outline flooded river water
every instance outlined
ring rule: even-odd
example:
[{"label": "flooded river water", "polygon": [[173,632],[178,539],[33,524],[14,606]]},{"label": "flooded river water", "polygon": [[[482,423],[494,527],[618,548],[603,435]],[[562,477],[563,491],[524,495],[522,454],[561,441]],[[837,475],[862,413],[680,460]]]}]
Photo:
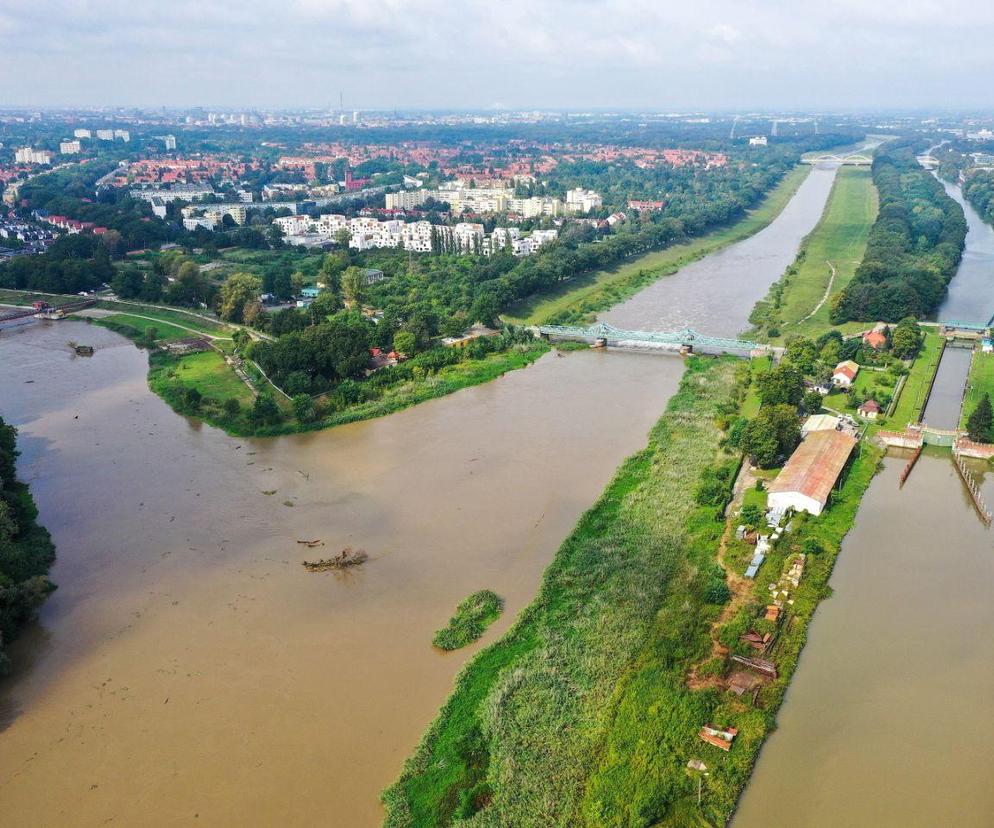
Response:
[{"label": "flooded river water", "polygon": [[[639,448],[678,382],[683,363],[672,357],[592,352],[546,357],[533,367],[386,418],[311,435],[263,441],[238,440],[178,417],[146,389],[146,357],[128,342],[102,329],[64,321],[4,333],[0,348],[2,414],[21,428],[21,475],[29,482],[60,553],[52,578],[60,585],[35,626],[11,651],[19,671],[0,687],[0,822],[6,825],[186,824],[197,815],[203,825],[375,825],[379,820],[378,792],[391,781],[449,690],[454,674],[474,648],[447,656],[431,649],[431,638],[461,599],[479,588],[493,588],[508,601],[504,618],[485,638],[491,641],[534,595],[541,573],[582,512],[594,501],[624,456]],[[347,545],[365,548],[372,560],[346,575],[306,573],[299,561],[329,555]],[[96,345],[92,360],[70,356],[67,338]],[[324,539],[324,549],[306,550],[296,539]]]},{"label": "flooded river water", "polygon": [[[73,322],[34,324],[0,336],[0,414],[21,429],[20,473],[31,487],[60,553],[52,578],[60,585],[34,624],[11,649],[17,672],[0,684],[0,823],[22,826],[147,824],[372,826],[380,821],[379,791],[394,778],[450,689],[458,668],[476,649],[501,634],[537,591],[541,573],[582,512],[594,502],[624,456],[639,448],[678,383],[683,364],[676,357],[594,352],[548,355],[528,369],[382,419],[317,433],[270,440],[240,440],[176,415],[146,388],[146,355],[112,332]],[[823,210],[835,170],[814,170],[789,205],[767,230],[660,282],[625,304],[620,323],[655,329],[687,324],[708,332],[737,334],[744,328],[751,304],[778,278]],[[448,655],[432,650],[430,639],[463,597],[483,587],[505,596],[507,611],[479,645]],[[346,575],[306,573],[300,561],[329,555],[348,545],[368,551],[371,561]],[[65,345],[71,339],[97,346],[92,359],[76,358]],[[327,546],[309,551],[295,541],[318,538]]]},{"label": "flooded river water", "polygon": [[659,280],[625,302],[599,315],[601,319],[619,328],[631,330],[673,330],[688,326],[701,333],[729,337],[738,336],[749,327],[748,318],[756,302],[763,298],[772,284],[780,278],[795,258],[801,243],[819,221],[837,172],[837,165],[824,164],[813,168],[794,196],[776,220],[752,237],[688,265],[673,275]]}]

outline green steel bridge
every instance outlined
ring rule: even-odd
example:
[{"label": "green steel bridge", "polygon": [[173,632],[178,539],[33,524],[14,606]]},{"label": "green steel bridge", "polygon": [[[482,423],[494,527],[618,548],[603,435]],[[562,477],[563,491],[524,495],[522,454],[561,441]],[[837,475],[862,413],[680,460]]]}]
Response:
[{"label": "green steel bridge", "polygon": [[728,354],[747,357],[758,351],[766,353],[770,350],[768,346],[742,340],[704,335],[686,327],[678,331],[664,332],[631,331],[618,329],[602,321],[588,327],[547,325],[537,327],[537,333],[547,338],[588,342],[593,345],[616,347],[632,350],[678,352],[685,349],[708,354]]}]

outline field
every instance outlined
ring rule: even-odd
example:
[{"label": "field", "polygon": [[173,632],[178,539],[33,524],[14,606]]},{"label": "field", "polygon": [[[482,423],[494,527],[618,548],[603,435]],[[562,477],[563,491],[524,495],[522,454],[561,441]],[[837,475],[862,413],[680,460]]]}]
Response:
[{"label": "field", "polygon": [[920,419],[925,401],[938,365],[945,340],[938,334],[930,332],[926,334],[920,354],[913,363],[894,411],[890,419],[891,428],[899,430],[909,423],[917,423]]},{"label": "field", "polygon": [[[823,215],[817,226],[805,240],[795,262],[781,280],[775,284],[766,300],[758,305],[752,320],[766,332],[765,339],[776,342],[793,335],[816,336],[832,327],[829,318],[832,298],[851,281],[865,250],[869,232],[877,213],[877,197],[869,169],[858,167],[841,167],[838,173]],[[850,323],[840,327],[844,334],[858,331],[866,327],[860,323]],[[769,335],[770,328],[780,330],[778,335]]]},{"label": "field", "polygon": [[994,354],[977,351],[973,357],[965,396],[961,413],[960,427],[965,428],[967,419],[974,410],[986,392],[994,403]]},{"label": "field", "polygon": [[715,230],[691,241],[640,256],[611,269],[578,275],[557,289],[518,302],[503,315],[506,320],[515,324],[536,325],[567,313],[578,316],[588,315],[613,306],[659,278],[674,273],[687,264],[756,233],[777,217],[795,193],[810,171],[808,166],[799,166],[785,176],[779,185],[771,191],[759,205],[738,222]]},{"label": "field", "polygon": [[187,329],[185,335],[189,336],[203,334],[213,337],[221,337],[230,338],[233,329],[225,323],[207,318],[193,312],[127,302],[101,301],[98,307],[137,317],[145,317],[144,324],[157,326],[161,323],[167,323],[177,327]]},{"label": "field", "polygon": [[172,368],[176,382],[186,388],[196,388],[206,398],[223,401],[235,397],[242,405],[251,405],[254,398],[250,390],[237,376],[226,363],[223,357],[214,350],[180,357]]},{"label": "field", "polygon": [[167,322],[150,319],[125,313],[116,313],[112,315],[94,319],[94,323],[122,333],[128,333],[120,328],[123,326],[143,335],[148,328],[155,328],[156,334],[156,342],[168,342],[197,335]]}]

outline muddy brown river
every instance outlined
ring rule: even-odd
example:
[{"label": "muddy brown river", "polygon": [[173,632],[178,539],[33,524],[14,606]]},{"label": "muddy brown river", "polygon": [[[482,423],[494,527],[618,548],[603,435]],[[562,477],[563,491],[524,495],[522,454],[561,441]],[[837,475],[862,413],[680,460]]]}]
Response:
[{"label": "muddy brown river", "polygon": [[[38,323],[1,336],[2,414],[21,429],[20,475],[29,482],[60,553],[52,577],[59,585],[36,625],[12,647],[16,675],[0,684],[0,817],[4,825],[198,824],[374,826],[380,820],[379,792],[396,774],[450,688],[455,673],[476,647],[446,655],[432,649],[431,638],[461,599],[479,588],[492,588],[507,599],[506,615],[483,639],[491,642],[533,596],[543,570],[580,515],[597,497],[624,456],[639,448],[678,382],[683,364],[673,357],[591,352],[545,357],[531,368],[382,419],[306,436],[257,441],[239,440],[177,416],[146,389],[146,356],[117,335],[76,322]],[[371,561],[348,574],[306,572],[300,562],[346,547],[365,548]],[[68,338],[98,347],[90,360],[69,355]],[[306,550],[297,539],[324,539],[324,549]]]},{"label": "muddy brown river", "polygon": [[[37,323],[0,334],[0,413],[21,429],[20,475],[29,483],[60,554],[52,575],[59,588],[11,652],[17,671],[0,684],[0,823],[22,826],[145,824],[374,826],[380,822],[379,792],[392,781],[450,690],[455,674],[468,657],[501,634],[532,597],[557,547],[604,488],[622,459],[640,447],[677,386],[683,363],[671,356],[586,352],[547,356],[528,369],[388,417],[314,434],[267,440],[240,440],[176,415],[146,388],[146,355],[110,332],[73,322]],[[776,280],[824,209],[834,170],[814,170],[785,211],[761,234],[692,265],[700,290],[680,272],[625,303],[625,314],[648,302],[637,326],[661,330],[688,323],[710,333],[739,334],[753,302]],[[430,638],[466,594],[492,588],[508,602],[505,614],[477,645],[449,655],[433,650]],[[307,573],[300,561],[332,554],[346,546],[366,549],[371,560],[348,574]],[[97,346],[94,358],[76,358],[65,346],[69,339]],[[309,551],[295,541],[319,538],[327,546]],[[717,322],[709,326],[702,315],[711,306]]]}]

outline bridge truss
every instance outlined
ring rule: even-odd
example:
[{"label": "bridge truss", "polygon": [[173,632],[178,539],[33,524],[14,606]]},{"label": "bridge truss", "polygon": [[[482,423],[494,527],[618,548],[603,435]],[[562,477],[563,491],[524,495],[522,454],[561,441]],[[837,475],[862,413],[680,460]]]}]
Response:
[{"label": "bridge truss", "polygon": [[538,326],[539,333],[546,337],[598,343],[639,350],[676,350],[686,347],[705,353],[724,353],[747,356],[756,350],[764,350],[765,346],[742,340],[703,335],[687,327],[677,331],[667,332],[654,332],[621,330],[602,321],[586,328],[577,326]]}]

